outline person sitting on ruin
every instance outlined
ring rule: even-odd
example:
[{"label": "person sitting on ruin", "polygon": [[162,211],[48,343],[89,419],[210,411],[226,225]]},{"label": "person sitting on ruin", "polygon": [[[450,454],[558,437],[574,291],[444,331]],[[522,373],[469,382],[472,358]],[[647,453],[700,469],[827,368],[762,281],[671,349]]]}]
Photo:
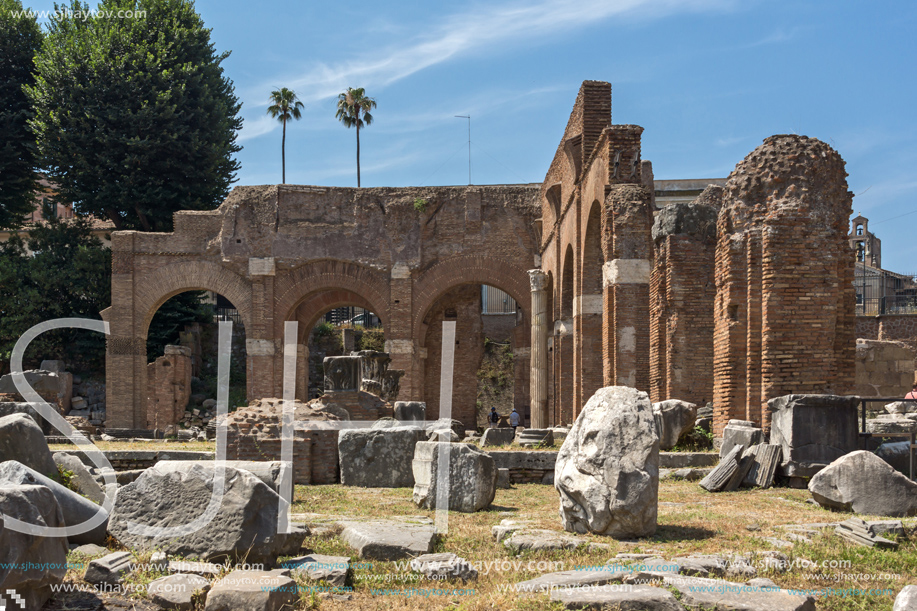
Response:
[{"label": "person sitting on ruin", "polygon": [[509,418],[510,424],[513,428],[514,438],[515,436],[516,430],[520,423],[520,416],[515,407],[513,407],[512,411]]},{"label": "person sitting on ruin", "polygon": [[912,390],[905,397],[905,399],[917,400],[917,383],[916,383],[912,386]]},{"label": "person sitting on ruin", "polygon": [[496,428],[499,422],[500,418],[499,414],[497,412],[495,407],[491,407],[491,412],[488,419],[490,428]]}]

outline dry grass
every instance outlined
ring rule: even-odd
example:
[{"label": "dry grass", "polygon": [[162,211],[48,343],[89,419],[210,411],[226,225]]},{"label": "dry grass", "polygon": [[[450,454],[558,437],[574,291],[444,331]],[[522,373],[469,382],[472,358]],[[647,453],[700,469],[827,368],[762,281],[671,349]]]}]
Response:
[{"label": "dry grass", "polygon": [[[216,452],[216,441],[209,441],[205,442],[197,441],[171,442],[167,443],[163,440],[144,440],[142,441],[99,441],[93,442],[96,447],[103,451],[189,451]],[[52,452],[74,452],[78,447],[73,444],[50,444],[49,447]]]},{"label": "dry grass", "polygon": [[[416,580],[410,575],[398,572],[395,563],[373,561],[372,570],[356,570],[352,602],[321,601],[321,609],[458,609],[470,611],[501,609],[556,609],[544,595],[524,598],[500,590],[501,586],[532,578],[551,570],[538,568],[538,563],[563,562],[568,570],[578,565],[602,565],[618,552],[652,552],[668,559],[692,553],[753,552],[776,549],[762,538],[779,537],[785,533],[778,525],[841,521],[849,515],[833,513],[806,502],[810,493],[786,488],[713,494],[702,491],[696,483],[663,481],[660,488],[659,527],[654,537],[634,542],[622,542],[598,536],[586,537],[591,541],[608,545],[610,549],[590,551],[584,547],[567,552],[529,553],[517,557],[491,537],[490,528],[508,517],[530,520],[539,527],[560,531],[557,493],[551,486],[525,485],[499,491],[491,509],[473,514],[449,513],[449,530],[437,546],[437,551],[451,551],[474,563],[521,560],[522,564],[507,571],[493,571],[468,584]],[[794,549],[782,550],[792,560],[799,558],[815,561],[850,560],[850,568],[817,570],[825,576],[814,578],[816,571],[793,567],[788,573],[760,572],[785,588],[891,588],[895,593],[906,584],[917,582],[917,542],[905,540],[898,551],[871,550],[851,545],[825,531],[810,544],[797,543]],[[417,509],[411,501],[411,489],[359,489],[336,486],[297,487],[295,512],[314,514],[374,518],[386,516],[433,516],[433,512]],[[831,596],[820,597],[818,609],[831,611],[890,610],[895,596]],[[413,590],[439,588],[474,589],[473,595],[380,595],[371,591],[378,588]],[[306,541],[316,552],[349,556],[352,552],[337,538],[315,538]],[[870,574],[893,575],[895,580],[872,582]],[[761,530],[751,531],[746,527],[754,524]],[[533,560],[532,570],[525,566]]]}]

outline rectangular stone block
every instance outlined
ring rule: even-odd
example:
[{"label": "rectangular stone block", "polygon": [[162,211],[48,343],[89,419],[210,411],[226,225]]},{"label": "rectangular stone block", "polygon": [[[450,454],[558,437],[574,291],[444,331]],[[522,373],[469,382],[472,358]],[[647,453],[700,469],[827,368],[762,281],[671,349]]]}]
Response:
[{"label": "rectangular stone block", "polygon": [[771,442],[782,447],[781,471],[789,477],[810,477],[838,458],[857,449],[858,434],[857,417],[857,408],[859,404],[858,398],[829,395],[788,395],[769,400],[768,409],[771,413]]}]

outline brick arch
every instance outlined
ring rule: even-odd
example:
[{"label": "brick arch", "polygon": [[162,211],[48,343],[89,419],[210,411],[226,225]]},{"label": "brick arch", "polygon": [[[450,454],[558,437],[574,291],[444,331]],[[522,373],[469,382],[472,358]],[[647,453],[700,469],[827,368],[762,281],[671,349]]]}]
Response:
[{"label": "brick arch", "polygon": [[312,294],[324,290],[344,290],[360,296],[368,304],[370,309],[382,319],[384,324],[388,321],[389,309],[389,292],[388,275],[384,272],[354,263],[335,260],[319,260],[302,265],[283,274],[278,273],[275,279],[274,298],[274,337],[283,337],[283,321],[291,320],[300,304]]},{"label": "brick arch", "polygon": [[299,333],[299,343],[306,343],[308,334],[318,321],[320,317],[329,311],[338,307],[357,306],[374,312],[382,320],[383,328],[385,328],[386,322],[385,313],[381,314],[375,312],[372,308],[372,304],[360,294],[344,289],[334,289],[318,291],[305,297],[295,308],[294,314],[301,312],[306,313],[305,324],[300,326]]},{"label": "brick arch", "polygon": [[135,284],[134,320],[141,321],[140,337],[145,339],[152,319],[158,309],[172,297],[180,293],[193,290],[204,290],[216,292],[229,300],[239,312],[247,333],[251,328],[251,290],[249,282],[244,278],[226,268],[214,263],[199,261],[185,261],[160,267],[151,272],[143,274],[142,281]]},{"label": "brick arch", "polygon": [[560,317],[563,319],[569,319],[573,317],[573,305],[575,286],[574,277],[575,271],[575,265],[574,260],[575,256],[573,246],[569,243],[566,247],[562,261],[562,273],[559,279],[560,283]]},{"label": "brick arch", "polygon": [[527,271],[507,260],[495,257],[477,256],[457,256],[442,260],[428,268],[415,280],[413,295],[413,337],[417,343],[423,343],[423,319],[438,299],[454,287],[464,284],[480,284],[493,286],[506,292],[521,306],[526,315],[530,314],[531,295]]},{"label": "brick arch", "polygon": [[581,250],[582,256],[580,268],[581,272],[581,290],[583,294],[600,294],[603,288],[602,283],[602,267],[604,260],[601,244],[601,203],[596,199],[590,207],[586,219],[586,229],[584,233],[583,246]]}]

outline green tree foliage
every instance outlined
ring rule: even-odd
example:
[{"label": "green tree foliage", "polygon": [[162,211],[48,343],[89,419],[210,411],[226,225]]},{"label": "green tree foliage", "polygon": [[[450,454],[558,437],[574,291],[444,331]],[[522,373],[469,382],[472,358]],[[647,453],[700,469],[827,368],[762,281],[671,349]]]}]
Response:
[{"label": "green tree foliage", "polygon": [[24,217],[33,210],[36,184],[34,137],[27,124],[31,116],[30,103],[22,87],[33,83],[33,57],[41,44],[41,32],[35,18],[22,15],[23,7],[19,0],[0,0],[0,228],[14,228],[20,226]]},{"label": "green tree foliage", "polygon": [[179,343],[180,335],[185,326],[195,322],[204,323],[213,322],[214,311],[211,306],[201,303],[201,297],[205,294],[200,291],[188,291],[177,295],[168,300],[155,314],[150,324],[147,339],[147,357],[150,362],[163,355],[165,346],[171,344],[175,345]]},{"label": "green tree foliage", "polygon": [[270,97],[271,104],[267,110],[267,114],[281,122],[283,127],[282,144],[282,182],[286,184],[285,175],[285,148],[286,126],[288,121],[301,119],[301,111],[303,104],[298,99],[296,93],[285,87],[271,92]]},{"label": "green tree foliage", "polygon": [[370,111],[377,106],[376,100],[366,96],[364,88],[348,88],[346,92],[341,93],[338,99],[336,116],[347,128],[356,127],[356,141],[357,171],[358,189],[361,185],[360,180],[360,141],[359,137],[360,129],[371,124],[374,118]]},{"label": "green tree foliage", "polygon": [[[73,202],[78,214],[111,219],[118,229],[171,231],[174,211],[213,209],[224,199],[240,165],[232,156],[241,149],[236,143],[236,131],[241,128],[240,107],[231,81],[224,76],[221,64],[229,54],[217,52],[192,2],[185,0],[101,0],[98,13],[84,19],[90,7],[74,0],[68,10],[84,12],[79,17],[52,20],[36,60],[36,84],[26,89],[36,112],[31,124],[36,133],[41,163],[55,183],[64,201]],[[117,18],[118,11],[145,12],[145,17]]]},{"label": "green tree foliage", "polygon": [[[15,235],[6,243],[0,245],[0,335],[0,361],[7,370],[13,346],[24,332],[38,323],[57,318],[76,317],[99,319],[101,311],[110,305],[111,254],[91,232],[88,223],[80,219],[64,222],[53,219],[49,222],[40,224],[31,229],[27,240]],[[38,366],[40,360],[58,358],[66,360],[77,372],[101,368],[104,363],[105,339],[102,334],[84,330],[63,329],[41,334],[30,345],[26,353],[26,367]]]}]

